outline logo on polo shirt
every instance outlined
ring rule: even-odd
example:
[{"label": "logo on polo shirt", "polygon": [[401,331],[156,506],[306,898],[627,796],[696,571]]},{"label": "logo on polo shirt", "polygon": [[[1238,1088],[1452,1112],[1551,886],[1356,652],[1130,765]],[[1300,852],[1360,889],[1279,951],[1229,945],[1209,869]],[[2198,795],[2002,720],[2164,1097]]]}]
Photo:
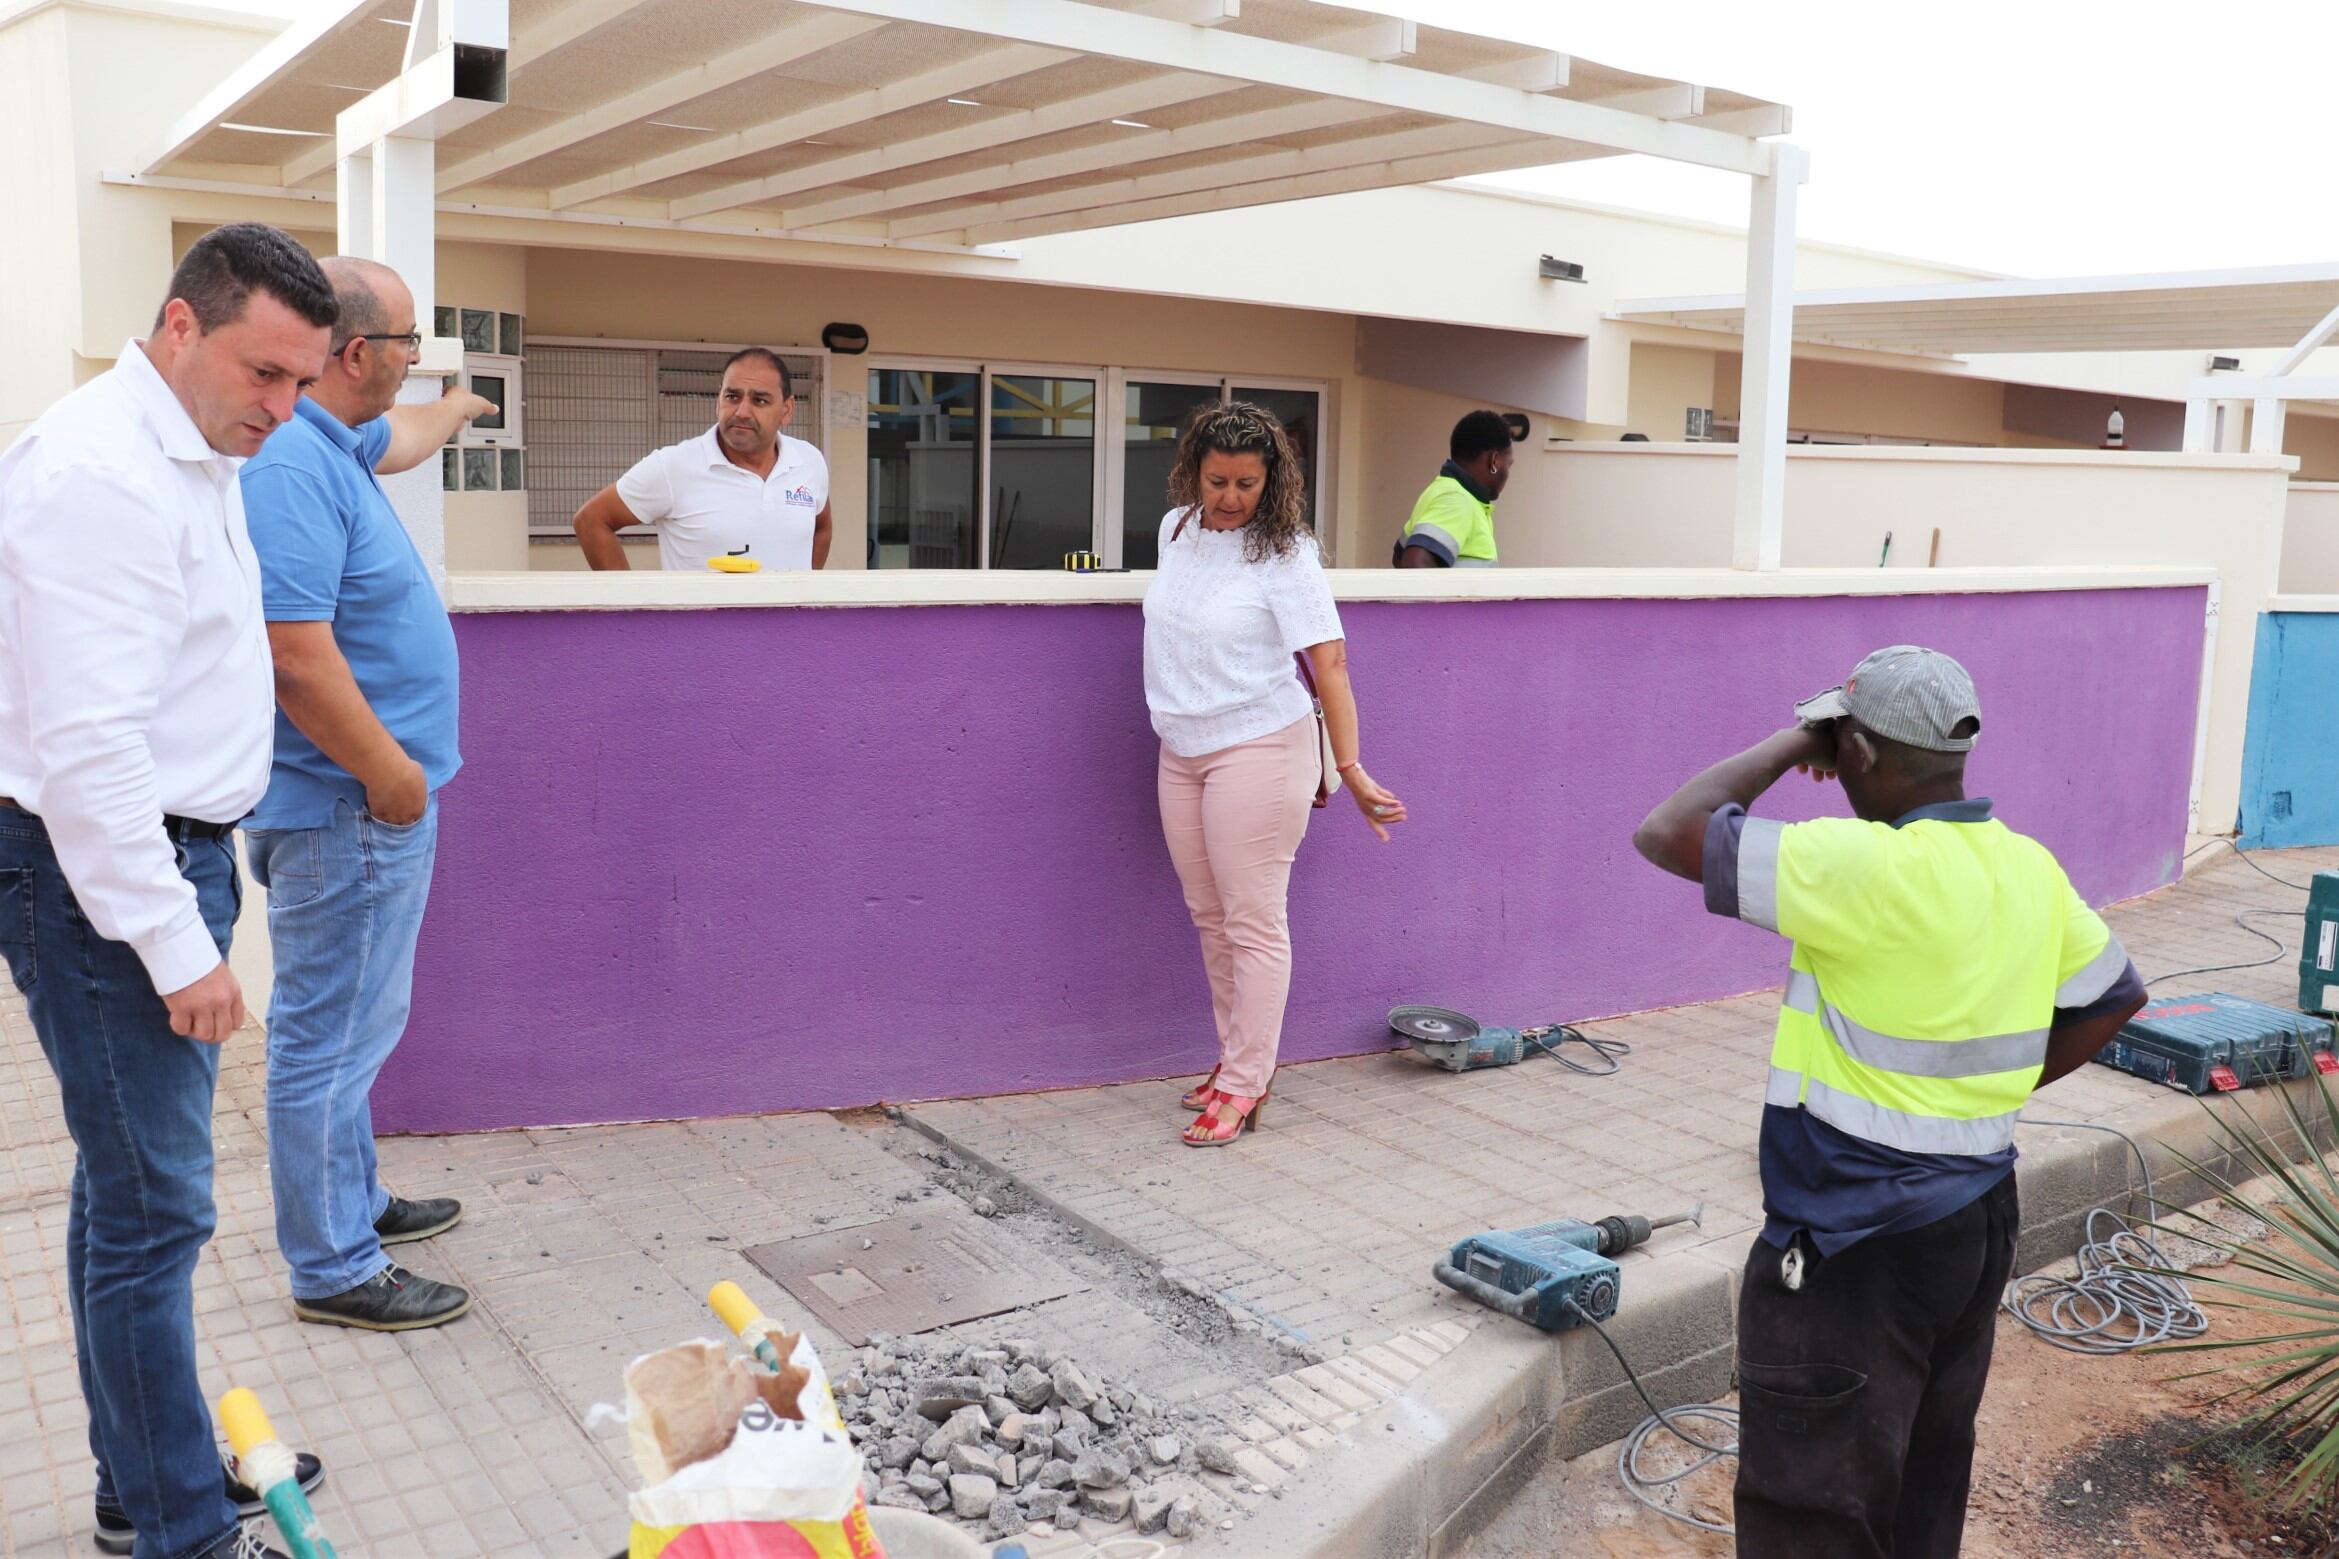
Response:
[{"label": "logo on polo shirt", "polygon": [[785,501],[791,505],[814,506],[816,501],[813,491],[806,485],[801,484],[786,492]]}]

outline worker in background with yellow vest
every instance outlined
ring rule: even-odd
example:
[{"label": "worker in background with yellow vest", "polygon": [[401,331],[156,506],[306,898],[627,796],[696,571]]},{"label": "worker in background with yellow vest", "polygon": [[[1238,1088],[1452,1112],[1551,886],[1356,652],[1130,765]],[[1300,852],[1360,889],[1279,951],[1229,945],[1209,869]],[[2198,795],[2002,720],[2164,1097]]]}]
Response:
[{"label": "worker in background with yellow vest", "polygon": [[1493,567],[1497,561],[1492,509],[1511,474],[1514,444],[1508,424],[1500,413],[1479,409],[1463,416],[1449,435],[1449,460],[1421,495],[1394,550],[1393,560],[1398,567]]},{"label": "worker in background with yellow vest", "polygon": [[[1963,768],[1982,725],[1972,681],[1952,658],[1899,645],[1868,656],[1845,684],[1797,706],[1796,724],[1691,780],[1647,817],[1634,844],[1654,865],[1703,885],[1707,909],[1792,939],[1789,977],[1772,1052],[1759,1151],[1766,1221],[1743,1274],[1738,1321],[1742,1433],[1735,1501],[1738,1553],[1746,1559],[1929,1559],[1958,1553],[1996,1312],[2012,1267],[2019,1220],[2014,1172],[2016,1120],[2032,1091],[2084,1065],[2146,1000],[2143,986],[2119,941],[2079,897],[2047,848],[1992,819],[1990,801],[1965,798]],[[1793,769],[1838,779],[1857,818],[1786,824],[1747,816],[1747,809]]]}]

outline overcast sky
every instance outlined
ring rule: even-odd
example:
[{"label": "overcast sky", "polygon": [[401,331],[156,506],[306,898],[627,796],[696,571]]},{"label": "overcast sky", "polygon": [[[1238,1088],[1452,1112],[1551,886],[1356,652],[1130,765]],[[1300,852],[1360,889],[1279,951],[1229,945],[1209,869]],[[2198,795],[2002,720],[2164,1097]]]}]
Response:
[{"label": "overcast sky", "polygon": [[[1726,87],[1793,106],[1793,139],[1812,153],[1799,224],[1804,236],[2021,275],[2054,276],[2339,260],[2339,0],[1959,0],[1943,6],[1888,0],[1377,0],[1360,8],[1532,42],[1642,73]],[[1745,224],[1746,180],[1639,157],[1497,176],[1500,182],[1586,200]]]}]

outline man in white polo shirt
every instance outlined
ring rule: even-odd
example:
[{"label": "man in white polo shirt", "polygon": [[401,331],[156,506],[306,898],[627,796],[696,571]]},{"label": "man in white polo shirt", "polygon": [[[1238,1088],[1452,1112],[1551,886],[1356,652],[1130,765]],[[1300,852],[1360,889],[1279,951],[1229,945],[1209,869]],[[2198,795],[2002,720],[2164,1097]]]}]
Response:
[{"label": "man in white polo shirt", "polygon": [[640,523],[655,526],[663,569],[704,571],[711,559],[727,555],[752,560],[764,570],[819,569],[826,564],[831,538],[828,469],[818,448],[783,433],[795,409],[791,374],[781,357],[765,348],[749,347],[730,357],[723,370],[715,423],[704,435],[653,451],[579,509],[573,521],[585,558],[595,571],[630,567],[618,531]]}]

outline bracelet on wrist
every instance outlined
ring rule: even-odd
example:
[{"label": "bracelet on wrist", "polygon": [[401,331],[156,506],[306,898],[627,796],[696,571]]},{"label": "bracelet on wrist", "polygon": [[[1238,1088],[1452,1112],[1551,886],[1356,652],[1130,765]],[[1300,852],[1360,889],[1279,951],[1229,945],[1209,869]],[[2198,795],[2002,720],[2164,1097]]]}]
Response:
[{"label": "bracelet on wrist", "polygon": [[1361,758],[1336,765],[1336,772],[1344,774],[1350,771],[1361,767]]}]

